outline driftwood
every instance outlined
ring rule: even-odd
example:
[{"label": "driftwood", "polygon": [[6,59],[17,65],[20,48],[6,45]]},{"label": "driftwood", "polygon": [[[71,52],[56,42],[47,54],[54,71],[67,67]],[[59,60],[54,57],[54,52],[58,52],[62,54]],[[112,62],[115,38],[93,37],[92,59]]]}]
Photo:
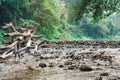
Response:
[{"label": "driftwood", "polygon": [[7,48],[12,48],[17,42],[16,40],[15,42],[11,43],[13,44],[7,45],[0,46],[0,49]]},{"label": "driftwood", "polygon": [[[10,29],[13,31],[10,33],[5,33],[2,35],[9,37],[11,37],[15,39],[17,36],[18,38],[21,42],[22,45],[22,41],[25,41],[26,43],[24,47],[21,47],[19,51],[22,52],[20,51],[26,50],[32,48],[30,49],[34,49],[34,53],[37,52],[39,46],[41,46],[45,41],[40,42],[42,43],[37,43],[35,42],[43,37],[44,36],[38,35],[34,35],[37,29],[37,28],[31,25],[30,25],[25,28],[21,28],[19,33],[19,31],[17,31],[17,30],[13,24],[11,23],[7,23],[9,24],[4,24],[6,25],[2,27],[5,29],[11,28]],[[14,46],[19,42],[16,40],[14,41],[10,44],[6,46],[7,45],[0,46],[0,49],[9,49],[3,53],[0,57],[3,58],[9,57],[9,56],[13,54]],[[32,45],[33,43],[34,45],[35,46]]]},{"label": "driftwood", "polygon": [[[5,58],[13,54],[13,51],[9,52],[8,55],[6,51],[1,57],[0,55],[0,57]],[[27,49],[27,47],[23,47],[25,48],[22,48],[19,50],[20,52]]]},{"label": "driftwood", "polygon": [[4,24],[6,25],[2,27],[5,29],[8,28],[12,28],[10,29],[14,32],[18,32],[17,31],[13,24],[11,22],[7,24]]}]

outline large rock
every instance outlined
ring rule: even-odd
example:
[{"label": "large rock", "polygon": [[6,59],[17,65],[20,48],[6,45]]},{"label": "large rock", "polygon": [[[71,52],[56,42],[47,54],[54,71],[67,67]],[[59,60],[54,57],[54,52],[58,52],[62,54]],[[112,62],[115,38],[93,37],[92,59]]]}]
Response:
[{"label": "large rock", "polygon": [[92,71],[93,69],[88,65],[81,65],[79,69],[79,70],[84,71]]}]

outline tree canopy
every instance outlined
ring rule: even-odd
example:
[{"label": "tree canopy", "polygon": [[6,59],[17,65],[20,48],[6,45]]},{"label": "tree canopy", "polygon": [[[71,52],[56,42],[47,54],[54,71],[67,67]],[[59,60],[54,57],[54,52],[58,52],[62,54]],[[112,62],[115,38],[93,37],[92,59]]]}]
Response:
[{"label": "tree canopy", "polygon": [[[120,0],[73,0],[75,1],[71,0],[71,5],[73,6],[70,6],[70,7],[72,11],[71,10],[72,17],[71,18],[75,20],[79,20],[83,17],[84,13],[91,14],[92,14],[92,18],[93,17],[95,21],[98,21],[109,16],[115,12],[120,12]],[[68,3],[68,0],[67,1]]]}]

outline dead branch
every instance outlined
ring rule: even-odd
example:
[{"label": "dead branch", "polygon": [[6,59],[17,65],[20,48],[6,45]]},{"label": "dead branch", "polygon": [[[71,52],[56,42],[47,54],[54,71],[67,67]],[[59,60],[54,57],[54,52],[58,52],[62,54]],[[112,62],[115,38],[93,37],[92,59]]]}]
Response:
[{"label": "dead branch", "polygon": [[34,49],[34,53],[32,54],[36,54],[38,50],[38,45],[37,42]]},{"label": "dead branch", "polygon": [[4,52],[2,56],[6,56],[5,55],[13,50],[13,48],[9,49],[8,51]]},{"label": "dead branch", "polygon": [[41,42],[37,45],[40,46],[46,42],[48,41],[45,40]]},{"label": "dead branch", "polygon": [[[1,57],[4,59],[4,58],[7,58],[9,56],[13,54],[13,51],[9,52],[10,50],[6,52],[2,56],[0,56]],[[20,52],[28,48],[27,47],[22,48],[19,50]],[[9,52],[9,53],[8,52]]]},{"label": "dead branch", "polygon": [[17,45],[17,41],[13,42],[12,44],[5,46],[7,45],[0,46],[0,49],[8,48],[12,48],[16,43]]},{"label": "dead branch", "polygon": [[30,38],[27,42],[26,47],[27,47],[31,46],[32,42],[32,40]]},{"label": "dead branch", "polygon": [[4,25],[6,26],[3,26],[4,29],[8,28],[12,28],[10,29],[14,32],[17,32],[17,29],[16,31],[14,24],[13,26],[12,22],[8,23]]},{"label": "dead branch", "polygon": [[36,36],[38,35],[33,35],[30,37],[34,38],[38,38],[37,39],[44,37],[45,36],[40,35]]},{"label": "dead branch", "polygon": [[[10,33],[2,34],[5,36],[15,38],[12,40],[15,40],[16,36],[17,37],[21,40],[21,44],[25,44],[23,43],[26,42],[25,47],[19,49],[20,52],[28,49],[34,49],[34,53],[37,52],[39,46],[40,46],[46,42],[47,41],[43,41],[39,43],[40,42],[36,42],[37,40],[42,38],[44,36],[36,35],[35,34],[35,33],[37,29],[37,28],[31,25],[30,25],[25,28],[20,28],[20,31],[17,31],[15,27],[12,23],[7,23],[9,24],[4,24],[6,25],[2,27],[5,29],[11,28],[10,29],[13,31]],[[13,54],[14,46],[15,45],[19,42],[17,41],[15,41],[11,44],[6,46],[7,45],[0,46],[0,49],[9,49],[3,53],[0,57],[3,58],[5,58],[11,56]],[[23,39],[24,42],[22,42]],[[32,45],[33,42],[34,45]]]}]

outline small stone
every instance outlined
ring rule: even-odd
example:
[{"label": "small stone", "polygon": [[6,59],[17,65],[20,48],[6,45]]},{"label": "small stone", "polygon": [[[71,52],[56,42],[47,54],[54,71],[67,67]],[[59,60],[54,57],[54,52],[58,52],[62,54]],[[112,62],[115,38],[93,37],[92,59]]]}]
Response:
[{"label": "small stone", "polygon": [[67,61],[63,64],[68,65],[72,65],[72,61]]},{"label": "small stone", "polygon": [[98,63],[97,62],[97,66],[100,66],[102,64]]},{"label": "small stone", "polygon": [[23,64],[26,64],[26,62],[23,62]]},{"label": "small stone", "polygon": [[27,66],[27,69],[32,70],[34,70],[31,66]]},{"label": "small stone", "polygon": [[68,66],[68,69],[73,70],[77,67],[73,65],[70,66]]},{"label": "small stone", "polygon": [[41,63],[40,62],[39,67],[44,68],[48,66],[44,63]]},{"label": "small stone", "polygon": [[53,63],[49,63],[49,66],[47,67],[54,67],[56,65]]},{"label": "small stone", "polygon": [[120,80],[120,77],[118,77],[116,78]]},{"label": "small stone", "polygon": [[63,68],[65,66],[61,64],[62,65],[60,65],[57,67]]},{"label": "small stone", "polygon": [[34,51],[34,55],[38,55],[39,54],[38,51]]},{"label": "small stone", "polygon": [[101,75],[100,77],[96,77],[95,80],[102,80],[102,79]]},{"label": "small stone", "polygon": [[36,68],[39,68],[39,66],[36,66]]},{"label": "small stone", "polygon": [[100,68],[95,68],[95,70],[103,70]]},{"label": "small stone", "polygon": [[120,79],[112,78],[110,79],[107,80],[118,80]]},{"label": "small stone", "polygon": [[24,60],[27,62],[28,62],[28,60]]},{"label": "small stone", "polygon": [[106,73],[101,73],[100,76],[108,76],[109,74],[105,72]]},{"label": "small stone", "polygon": [[79,70],[84,71],[92,71],[93,70],[90,66],[86,65],[81,65],[79,69]]},{"label": "small stone", "polygon": [[38,60],[40,59],[36,59],[36,62],[40,61]]}]

